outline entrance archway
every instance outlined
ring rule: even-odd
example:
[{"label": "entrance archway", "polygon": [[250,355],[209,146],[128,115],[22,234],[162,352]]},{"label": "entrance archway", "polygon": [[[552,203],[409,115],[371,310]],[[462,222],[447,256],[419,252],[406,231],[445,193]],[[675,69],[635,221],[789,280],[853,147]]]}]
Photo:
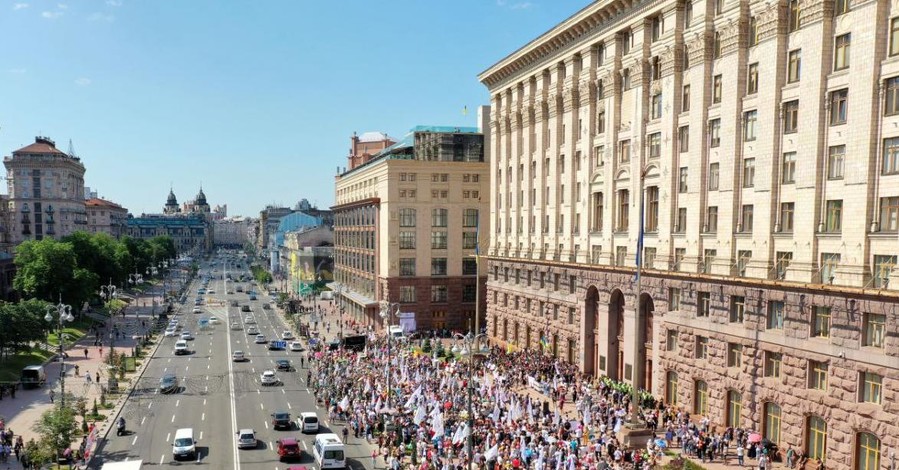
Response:
[{"label": "entrance archway", "polygon": [[607,354],[608,360],[607,374],[612,380],[621,381],[624,375],[623,367],[624,361],[622,345],[623,341],[624,325],[624,314],[625,300],[624,296],[620,290],[614,289],[611,294],[609,304],[609,313],[607,318],[608,344]]},{"label": "entrance archway", "polygon": [[640,300],[641,313],[639,316],[641,324],[637,327],[643,332],[641,344],[637,344],[640,361],[644,366],[643,381],[637,385],[647,390],[652,390],[653,362],[652,364],[653,351],[654,329],[654,303],[652,298],[649,294],[643,293]]},{"label": "entrance archway", "polygon": [[599,323],[599,294],[598,289],[594,286],[590,286],[587,291],[583,310],[584,318],[583,373],[593,376],[597,374],[600,351],[597,345],[597,327]]}]

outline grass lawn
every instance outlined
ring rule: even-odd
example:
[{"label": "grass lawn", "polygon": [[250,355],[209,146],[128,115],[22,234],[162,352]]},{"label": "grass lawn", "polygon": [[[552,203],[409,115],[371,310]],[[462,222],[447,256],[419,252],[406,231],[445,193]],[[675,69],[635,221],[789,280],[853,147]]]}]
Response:
[{"label": "grass lawn", "polygon": [[[65,345],[70,346],[84,336],[94,321],[88,318],[83,318],[67,324],[63,331]],[[57,332],[54,331],[48,335],[47,340],[48,344],[55,348],[59,345]]]},{"label": "grass lawn", "polygon": [[32,365],[40,365],[49,358],[52,354],[46,351],[36,349],[31,352],[25,352],[4,358],[0,362],[0,381],[19,381],[22,369],[27,366]]}]

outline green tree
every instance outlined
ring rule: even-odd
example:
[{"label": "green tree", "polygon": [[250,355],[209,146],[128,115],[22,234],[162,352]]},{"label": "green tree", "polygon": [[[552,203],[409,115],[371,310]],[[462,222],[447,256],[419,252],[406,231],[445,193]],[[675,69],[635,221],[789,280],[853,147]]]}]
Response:
[{"label": "green tree", "polygon": [[50,301],[58,300],[60,293],[68,300],[70,291],[77,290],[77,284],[73,275],[77,268],[77,258],[72,245],[68,243],[63,243],[53,239],[28,240],[18,246],[15,261],[17,272],[12,286],[26,297],[33,297]]},{"label": "green tree", "polygon": [[42,340],[49,326],[43,319],[48,303],[38,300],[28,300],[17,304],[7,303],[0,303],[0,353],[10,354],[24,349],[30,342]]},{"label": "green tree", "polygon": [[43,448],[46,453],[52,456],[58,456],[62,451],[70,446],[79,431],[74,408],[69,407],[56,406],[45,412],[34,426],[34,429],[40,437],[38,445]]}]

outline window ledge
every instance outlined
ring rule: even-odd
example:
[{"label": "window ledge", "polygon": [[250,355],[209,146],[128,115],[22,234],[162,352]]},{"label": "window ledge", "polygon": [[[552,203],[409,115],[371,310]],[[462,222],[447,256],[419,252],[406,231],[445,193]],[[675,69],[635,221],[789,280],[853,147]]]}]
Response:
[{"label": "window ledge", "polygon": [[772,236],[775,238],[782,239],[788,239],[793,238],[794,232],[792,231],[781,231],[779,232],[772,232]]},{"label": "window ledge", "polygon": [[876,232],[869,232],[869,237],[873,239],[895,239],[899,236],[899,232],[895,231],[885,231],[881,230]]},{"label": "window ledge", "polygon": [[818,238],[829,239],[840,239],[842,234],[840,233],[842,232],[818,232],[816,234]]}]

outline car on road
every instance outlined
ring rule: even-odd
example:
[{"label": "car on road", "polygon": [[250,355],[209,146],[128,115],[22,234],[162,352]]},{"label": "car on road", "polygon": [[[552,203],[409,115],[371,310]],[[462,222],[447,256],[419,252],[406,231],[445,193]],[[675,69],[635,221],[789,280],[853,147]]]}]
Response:
[{"label": "car on road", "polygon": [[234,293],[234,291],[232,290],[227,290],[226,294],[227,293],[229,295],[235,294]]},{"label": "car on road", "polygon": [[257,334],[255,338],[255,343],[258,344],[263,344],[267,343],[267,339],[266,339],[265,335],[261,334]]},{"label": "car on road", "polygon": [[216,294],[216,291],[214,289],[210,289],[208,292],[209,296],[210,295]]},{"label": "car on road", "polygon": [[269,310],[271,309],[271,305],[268,303],[263,303],[262,308],[265,310]]},{"label": "car on road", "polygon": [[242,429],[237,432],[237,446],[239,449],[250,448],[256,448],[258,444],[254,429]]},{"label": "car on road", "polygon": [[279,461],[283,462],[287,460],[295,459],[299,460],[301,458],[302,452],[296,438],[284,438],[277,441],[277,452],[279,457]]},{"label": "car on road", "polygon": [[317,414],[314,412],[302,412],[298,421],[300,428],[301,432],[306,433],[318,433],[319,429],[319,420]]},{"label": "car on road", "polygon": [[291,331],[287,330],[284,330],[281,335],[281,338],[284,340],[290,340],[294,339],[294,337]]},{"label": "car on road", "polygon": [[232,361],[235,362],[242,362],[248,360],[248,359],[243,351],[237,350],[232,352]]},{"label": "car on road", "polygon": [[290,343],[289,348],[291,351],[300,352],[304,351],[305,349],[300,341],[294,341]]},{"label": "car on road", "polygon": [[256,324],[256,320],[255,317],[251,316],[246,316],[244,319],[244,323],[249,324]]},{"label": "car on road", "polygon": [[274,371],[270,370],[266,370],[261,374],[260,381],[263,386],[268,385],[276,385],[280,383],[279,379],[276,375]]},{"label": "car on road", "polygon": [[278,359],[274,361],[276,366],[276,370],[281,371],[285,371],[289,372],[294,370],[294,369],[290,361],[286,359]]},{"label": "car on road", "polygon": [[180,339],[186,341],[194,340],[194,337],[190,331],[183,331],[180,336]]},{"label": "car on road", "polygon": [[159,393],[169,393],[177,391],[179,387],[178,380],[174,373],[167,373],[159,380]]},{"label": "car on road", "polygon": [[251,310],[249,306],[250,305],[242,305],[241,307],[241,311],[244,312],[250,312]]},{"label": "car on road", "polygon": [[184,340],[180,340],[175,343],[174,354],[177,355],[185,355],[189,353],[187,342]]},{"label": "car on road", "polygon": [[237,301],[238,300],[231,300],[229,304],[230,304],[231,307],[238,307],[239,305]]},{"label": "car on road", "polygon": [[271,350],[281,350],[285,349],[287,345],[286,342],[282,341],[272,341],[268,343],[268,349]]},{"label": "car on road", "polygon": [[238,322],[235,322],[231,323],[231,330],[233,330],[237,331],[242,329],[242,325]]},{"label": "car on road", "polygon": [[173,451],[173,458],[178,461],[180,458],[193,459],[196,457],[196,440],[194,439],[193,428],[182,428],[175,431],[174,441],[172,445]]},{"label": "car on road", "polygon": [[168,326],[164,333],[165,338],[166,337],[173,337],[177,335],[176,328],[175,326]]},{"label": "car on road", "polygon": [[218,318],[218,317],[213,316],[209,318],[210,325],[211,324],[219,324],[220,322],[220,320]]},{"label": "car on road", "polygon": [[256,335],[260,334],[258,328],[255,326],[249,326],[246,331],[248,335]]},{"label": "car on road", "polygon": [[283,429],[292,429],[292,422],[290,413],[283,411],[277,411],[271,414],[271,423],[274,430]]},{"label": "car on road", "polygon": [[198,314],[202,313],[202,309],[198,306],[196,306],[192,309],[192,313],[197,314]]}]

